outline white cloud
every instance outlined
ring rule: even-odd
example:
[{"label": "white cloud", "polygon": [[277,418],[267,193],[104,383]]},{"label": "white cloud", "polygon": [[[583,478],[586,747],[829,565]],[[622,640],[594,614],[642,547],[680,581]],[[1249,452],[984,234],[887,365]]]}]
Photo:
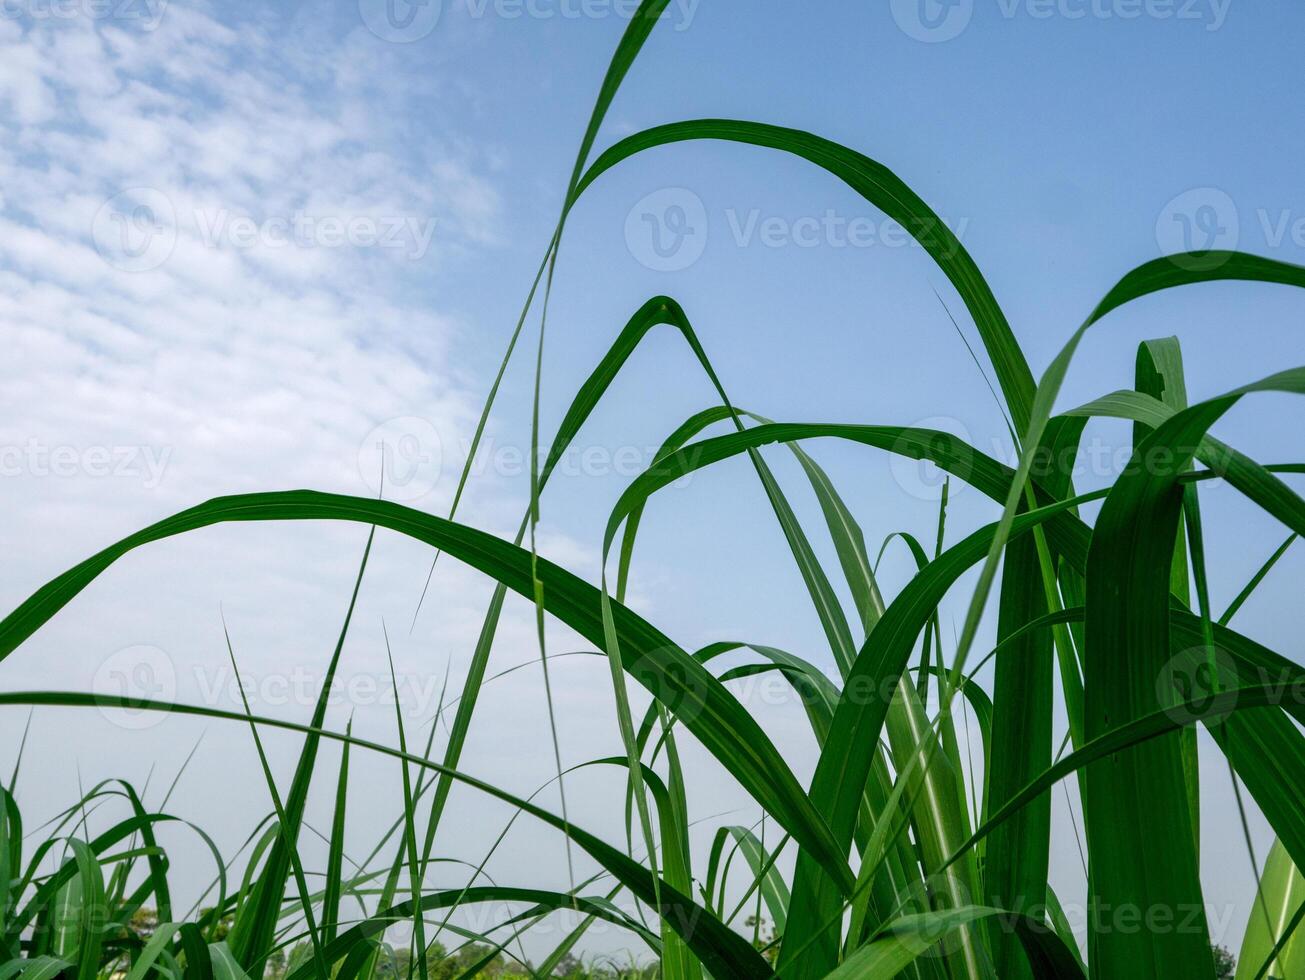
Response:
[{"label": "white cloud", "polygon": [[[130,531],[217,494],[303,487],[369,495],[370,478],[358,462],[365,438],[383,420],[412,416],[430,421],[446,454],[441,479],[415,506],[444,514],[484,391],[450,360],[451,344],[470,327],[429,304],[450,251],[491,253],[502,236],[500,196],[492,177],[503,161],[438,128],[415,137],[401,124],[403,88],[376,71],[378,46],[353,32],[336,41],[269,33],[257,24],[226,25],[201,10],[172,3],[153,32],[81,19],[0,25],[0,331],[0,466],[7,513],[0,604],[10,610],[46,580]],[[176,667],[182,701],[203,696],[187,679],[226,663],[217,605],[223,602],[243,670],[264,677],[300,664],[319,672],[342,618],[366,530],[358,527],[258,525],[216,528],[157,545],[122,561],[4,662],[8,688],[89,688],[98,666],[133,644],[159,647]],[[374,553],[346,658],[345,672],[386,670],[379,623],[389,623],[401,672],[440,676],[450,662],[457,693],[491,589],[483,577],[445,559],[415,634],[406,631],[431,555],[430,548],[383,534]],[[553,767],[537,667],[494,685],[498,714],[479,726],[466,765],[529,793]],[[175,718],[130,734],[91,713],[58,723],[62,741],[35,750],[55,774],[83,762],[98,775],[144,776],[121,770],[124,757],[179,762],[199,727]],[[577,657],[558,666],[566,758],[577,762],[602,745],[618,750],[606,670]],[[207,779],[177,804],[226,842],[237,842],[264,801],[257,779],[225,788],[221,808],[204,804]],[[521,478],[511,486],[491,466],[478,480],[461,516],[509,536],[520,518]],[[337,244],[321,227],[281,245],[275,230],[301,217],[397,230],[406,248]],[[508,605],[491,671],[536,657],[532,608],[515,597]],[[597,553],[550,526],[541,536],[541,553],[593,580]],[[23,786],[37,813],[68,803],[69,782],[52,777]],[[210,734],[216,755],[196,764],[222,770],[247,747],[240,732],[223,728]],[[390,708],[358,712],[361,732],[392,741]],[[391,789],[390,772],[377,767],[358,779],[370,795]],[[589,647],[551,624],[550,652]],[[561,843],[536,829],[533,837],[560,863]],[[449,848],[473,840],[485,827],[450,831]],[[440,90],[418,92],[426,112]],[[1,719],[7,731],[23,722],[12,712]],[[283,709],[302,719],[305,705]]]},{"label": "white cloud", "polygon": [[337,489],[360,489],[350,467],[359,440],[376,422],[396,414],[433,414],[441,427],[459,427],[471,403],[445,359],[453,323],[409,298],[438,271],[442,253],[495,240],[499,198],[471,150],[395,140],[332,70],[353,71],[347,57],[312,58],[312,77],[303,77],[293,38],[265,33],[255,24],[225,25],[201,10],[172,4],[152,32],[84,17],[0,22],[0,131],[11,151],[0,159],[0,182],[7,190],[0,227],[0,322],[12,346],[4,367],[5,435],[12,441],[37,432],[50,441],[164,442],[173,454],[169,500],[249,485],[274,486],[330,472]]}]

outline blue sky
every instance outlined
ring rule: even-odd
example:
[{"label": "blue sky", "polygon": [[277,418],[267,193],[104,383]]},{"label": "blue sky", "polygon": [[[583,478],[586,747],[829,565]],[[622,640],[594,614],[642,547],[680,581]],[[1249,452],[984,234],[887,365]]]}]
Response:
[{"label": "blue sky", "polygon": [[[551,230],[595,92],[624,24],[622,2],[467,0],[391,11],[372,0],[281,4],[11,0],[0,7],[0,319],[11,352],[0,367],[0,432],[8,513],[0,597],[8,609],[56,573],[122,534],[217,493],[302,486],[371,494],[377,441],[416,449],[417,472],[390,493],[442,514],[477,413]],[[1186,240],[1305,262],[1305,191],[1296,65],[1305,9],[1285,0],[960,0],[851,4],[710,3],[673,1],[610,111],[599,145],[660,122],[703,117],[749,118],[808,130],[860,150],[896,171],[956,230],[990,282],[1037,374],[1122,273]],[[1001,417],[946,312],[977,342],[942,274],[848,189],[795,158],[732,144],[687,144],[646,153],[600,179],[571,214],[553,291],[542,394],[546,432],[624,321],[649,297],[665,292],[683,303],[734,402],[778,420],[934,424],[1000,456],[1010,452]],[[4,664],[8,687],[90,686],[143,659],[169,675],[179,698],[222,698],[220,602],[269,710],[308,714],[275,685],[319,669],[334,638],[362,543],[356,528],[213,529],[126,560]],[[778,530],[745,464],[729,464],[667,494],[648,511],[631,601],[685,647],[730,637],[772,643],[833,667]],[[1090,334],[1067,382],[1062,409],[1130,383],[1137,341],[1177,333],[1184,345],[1190,393],[1205,398],[1301,361],[1305,297],[1274,287],[1219,285],[1150,298],[1112,316]],[[606,515],[635,462],[713,394],[683,347],[670,333],[654,335],[631,363],[544,501],[543,552],[593,579]],[[172,719],[139,731],[118,720],[49,712],[34,721],[29,806],[45,814],[70,801],[78,780],[176,766],[204,726]],[[451,564],[441,567],[418,629],[395,648],[424,720],[447,665],[455,688],[478,628],[487,586]],[[533,336],[511,365],[463,517],[510,535],[525,501]],[[537,675],[525,671],[499,682],[468,748],[467,769],[530,792],[552,771]],[[815,445],[875,545],[894,530],[931,538],[937,507],[932,479],[861,450]],[[383,671],[380,620],[408,622],[430,556],[389,539],[377,552],[346,665],[363,679]],[[1229,490],[1205,492],[1217,605],[1226,603],[1284,535]],[[563,758],[576,763],[618,745],[603,665],[576,657],[560,665]],[[1270,395],[1238,407],[1217,432],[1264,462],[1299,458],[1301,405]],[[1299,660],[1301,552],[1291,553],[1238,619],[1246,632]],[[180,787],[177,804],[235,847],[267,804],[260,785],[221,785],[197,779]],[[558,842],[522,826],[495,869],[524,883],[556,883],[566,867]],[[1206,874],[1235,944],[1251,892],[1241,849],[1208,846]],[[576,818],[617,838],[619,780],[584,775],[570,797]],[[815,758],[799,709],[791,703],[758,707],[800,772]],[[748,806],[701,758],[695,817]],[[242,735],[209,729],[194,771],[250,759]],[[510,607],[498,666],[534,656],[528,607]],[[1058,796],[1057,884],[1081,888],[1071,828]],[[949,541],[995,515],[973,491],[954,494]],[[773,459],[822,552],[818,512],[786,458]],[[364,694],[354,698],[361,730],[384,737],[390,711]],[[470,854],[494,835],[478,820],[455,823],[449,846]],[[1104,459],[1128,441],[1127,426],[1101,423],[1088,430]],[[1205,832],[1214,845],[1238,836],[1232,814],[1215,806]],[[398,802],[396,772],[361,776],[373,798]],[[1222,762],[1206,751],[1212,799],[1226,798]],[[889,551],[884,586],[904,582],[905,556]],[[652,250],[651,232],[679,229],[681,249]],[[967,591],[945,608],[958,625]],[[273,746],[292,765],[293,742]]]}]

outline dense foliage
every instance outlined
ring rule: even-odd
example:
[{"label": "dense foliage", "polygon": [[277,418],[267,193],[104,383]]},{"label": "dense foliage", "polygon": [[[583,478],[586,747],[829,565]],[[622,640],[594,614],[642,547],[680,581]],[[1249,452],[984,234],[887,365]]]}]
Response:
[{"label": "dense foliage", "polygon": [[[977,331],[1020,456],[1012,468],[947,433],[898,426],[773,423],[732,403],[686,313],[671,297],[656,296],[630,318],[584,384],[532,476],[532,502],[648,331],[667,326],[683,336],[720,398],[671,434],[656,462],[626,488],[605,530],[604,560],[616,573],[598,588],[533,554],[534,505],[513,543],[397,503],[304,491],[216,498],[141,530],[55,578],[0,622],[0,658],[12,652],[122,555],[165,538],[226,521],[346,520],[411,537],[499,582],[441,756],[408,746],[400,723],[398,748],[323,729],[325,698],[303,725],[206,708],[86,694],[3,692],[0,704],[149,708],[205,715],[259,734],[274,726],[303,734],[302,757],[289,786],[266,776],[275,811],[254,829],[243,860],[214,855],[223,870],[198,910],[174,906],[157,826],[173,819],[122,781],[97,785],[34,838],[25,834],[14,785],[0,792],[3,979],[76,976],[373,980],[488,975],[735,977],[1092,978],[1211,980],[1233,969],[1226,952],[1212,947],[1199,872],[1195,725],[1204,726],[1279,839],[1265,865],[1237,976],[1305,977],[1305,943],[1291,939],[1305,904],[1298,868],[1305,863],[1305,706],[1301,667],[1232,628],[1245,593],[1221,614],[1211,607],[1203,552],[1201,488],[1221,480],[1278,520],[1288,536],[1263,573],[1305,528],[1305,503],[1289,484],[1305,467],[1292,460],[1263,466],[1209,434],[1232,405],[1266,391],[1305,394],[1305,369],[1292,369],[1189,405],[1177,341],[1158,339],[1138,349],[1136,386],[1057,415],[1055,399],[1082,335],[1122,305],[1161,291],[1224,279],[1305,288],[1305,269],[1238,253],[1193,253],[1154,260],[1122,277],[1036,381],[994,295],[964,246],[899,177],[859,152],[806,133],[746,121],[700,120],[660,126],[592,154],[605,113],[667,0],[643,0],[611,63],[566,191],[563,211],[503,363],[511,356],[531,308],[546,291],[569,209],[607,171],[641,151],[689,140],[727,140],[798,157],[841,181],[913,234],[951,284]],[[775,648],[726,643],[688,652],[623,603],[641,514],[648,500],[678,477],[740,455],[750,460],[820,618],[837,676]],[[509,589],[585,637],[609,662],[623,746],[632,802],[630,846],[609,844],[549,811],[458,770]],[[998,519],[943,548],[944,503],[935,550],[905,535],[919,573],[893,597],[881,593],[863,534],[839,490],[807,451],[817,438],[931,463],[991,499]],[[571,892],[476,884],[453,890],[430,890],[434,835],[455,782],[506,802],[565,835],[603,871]],[[710,751],[767,816],[768,840],[750,826],[721,826],[706,864],[689,851],[686,787],[676,743],[691,738]],[[365,752],[403,760],[405,805],[365,869],[346,871],[341,860],[351,761]],[[725,682],[773,672],[800,696],[822,754],[807,786]],[[1089,878],[1086,943],[1081,946],[1048,879],[1052,787],[1065,778],[1078,784]],[[1070,470],[1085,423],[1095,416],[1134,422],[1134,458],[1107,489],[1077,494]],[[761,451],[776,445],[795,455],[821,508],[838,567],[826,570]],[[334,784],[337,802],[325,868],[304,868],[300,853],[310,783]],[[642,959],[626,965],[577,960],[586,929],[600,919],[627,930]],[[963,631],[946,655],[935,612],[961,576],[979,570]],[[527,964],[519,937],[561,909],[579,924],[542,962]],[[451,911],[485,903],[509,904],[516,914],[481,934],[453,924]],[[967,766],[954,723],[963,703],[981,728],[981,764]],[[998,646],[976,650],[980,616],[997,609]],[[121,814],[107,831],[83,834],[88,807]],[[345,743],[341,769],[322,772],[321,739]],[[653,707],[638,717],[626,692],[631,680],[649,692]],[[971,678],[988,662],[994,666],[987,690]],[[780,873],[780,853],[797,855],[791,876]],[[1102,502],[1091,524],[1079,508]]]}]

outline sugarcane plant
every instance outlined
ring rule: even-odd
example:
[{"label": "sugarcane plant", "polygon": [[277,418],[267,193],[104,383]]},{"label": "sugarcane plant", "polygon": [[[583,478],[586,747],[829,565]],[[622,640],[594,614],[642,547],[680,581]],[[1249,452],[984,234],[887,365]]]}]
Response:
[{"label": "sugarcane plant", "polygon": [[[668,0],[644,0],[617,47],[584,134],[556,225],[485,403],[450,512],[441,517],[391,501],[300,490],[218,497],[143,528],[50,580],[0,622],[0,658],[11,654],[126,553],[223,522],[350,521],[371,528],[315,711],[300,722],[139,697],[45,691],[0,691],[0,706],[153,710],[213,719],[254,740],[272,805],[237,855],[223,855],[202,830],[168,814],[170,792],[150,794],[124,781],[102,782],[35,833],[23,830],[19,770],[0,793],[0,977],[370,979],[476,975],[659,975],[673,980],[906,976],[920,980],[1011,980],[1025,977],[1210,980],[1230,973],[1230,957],[1212,943],[1199,868],[1198,726],[1206,729],[1234,778],[1277,835],[1262,868],[1236,977],[1305,978],[1305,941],[1295,937],[1305,906],[1305,753],[1303,668],[1234,629],[1233,618],[1305,527],[1305,503],[1290,485],[1305,463],[1255,461],[1210,433],[1226,411],[1265,392],[1305,393],[1305,368],[1293,368],[1189,402],[1177,339],[1153,339],[1137,348],[1136,386],[1057,412],[1057,397],[1082,337],[1123,305],[1163,291],[1226,279],[1305,289],[1305,268],[1243,253],[1193,252],[1156,258],[1121,277],[1036,379],[991,288],[958,238],[899,176],[866,154],[809,133],[747,120],[700,119],[653,127],[594,152],[607,111]],[[545,308],[569,214],[588,188],[626,160],[654,148],[696,140],[728,141],[805,160],[908,230],[955,290],[991,371],[1017,453],[1013,467],[944,432],[897,425],[783,423],[732,401],[691,317],[671,296],[655,296],[632,314],[578,391],[550,443],[540,440],[537,370],[530,504],[511,542],[458,522],[456,513],[501,382],[533,308]],[[811,660],[756,642],[684,648],[625,603],[644,508],[677,479],[746,456],[808,592],[830,650]],[[581,635],[608,664],[622,754],[585,763],[621,767],[627,785],[628,840],[611,844],[551,810],[460,769],[509,591],[536,605],[541,676],[549,689],[543,625],[549,617]],[[376,531],[413,538],[488,577],[496,586],[460,693],[439,705],[452,721],[410,744],[399,712],[395,745],[325,727],[327,701]],[[603,529],[602,576],[597,586],[538,555],[534,535],[550,477],[648,333],[669,328],[687,345],[716,397],[670,434],[650,465],[624,488]],[[864,534],[843,495],[811,453],[817,439],[931,464],[992,500],[995,519],[946,546],[944,493],[934,549],[900,533],[917,571],[894,596],[881,591]],[[503,803],[554,831],[598,870],[555,891],[480,882],[488,854],[473,858],[464,887],[432,889],[434,869],[456,859],[434,847],[455,785]],[[1213,608],[1204,556],[1201,490],[1222,481],[1283,524],[1284,541],[1226,610]],[[707,858],[689,848],[689,790],[677,745],[691,739],[707,750],[759,808],[757,823],[718,826]],[[403,807],[363,861],[345,855],[350,766],[363,754],[399,762]],[[729,682],[774,674],[800,699],[820,754],[805,786]],[[1067,780],[1078,793],[1087,876],[1086,931],[1077,936],[1049,879],[1052,789]],[[1105,489],[1079,491],[1072,470],[1086,423],[1100,417],[1133,423],[1132,459]],[[218,871],[192,908],[173,904],[160,826],[181,822],[208,844]],[[305,812],[314,776],[335,792],[325,868],[304,868]],[[819,506],[823,528],[804,528],[764,454],[791,452]],[[576,954],[596,921],[628,931],[631,963],[587,963]],[[303,743],[291,783],[279,786],[262,750],[269,730],[297,732]],[[945,651],[938,607],[966,573],[977,573],[959,633]],[[559,912],[576,924],[540,963],[529,963],[521,939]],[[454,922],[455,913],[492,902],[515,912],[481,931]],[[978,764],[966,765],[957,719],[976,720]],[[980,649],[980,618],[996,607],[996,646]],[[829,535],[837,567],[821,565],[811,534]],[[340,764],[323,773],[322,742],[338,744]]]}]

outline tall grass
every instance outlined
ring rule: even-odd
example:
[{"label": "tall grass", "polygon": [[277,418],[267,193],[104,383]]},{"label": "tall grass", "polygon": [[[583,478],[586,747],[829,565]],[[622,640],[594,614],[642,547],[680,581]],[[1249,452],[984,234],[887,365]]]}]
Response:
[{"label": "tall grass", "polygon": [[[440,553],[472,566],[498,583],[445,740],[411,744],[400,714],[395,746],[324,728],[327,691],[304,724],[205,707],[63,692],[0,692],[0,705],[142,708],[212,718],[251,731],[274,806],[238,855],[213,854],[221,870],[195,909],[174,906],[158,826],[176,820],[124,781],[98,784],[31,840],[10,782],[0,807],[1,977],[276,977],[355,980],[507,973],[639,972],[635,967],[578,965],[575,954],[592,922],[612,923],[668,978],[908,976],[919,980],[1048,977],[1208,980],[1227,968],[1212,948],[1199,871],[1196,725],[1204,725],[1228,766],[1278,836],[1263,871],[1237,977],[1305,977],[1305,941],[1292,938],[1305,909],[1305,738],[1300,666],[1233,630],[1232,617],[1305,526],[1305,502],[1276,474],[1305,472],[1300,462],[1261,465],[1209,434],[1232,405],[1267,391],[1305,394],[1305,369],[1292,369],[1189,405],[1177,341],[1157,339],[1138,348],[1136,386],[1056,415],[1057,395],[1082,335],[1122,305],[1163,290],[1223,279],[1305,287],[1305,270],[1247,254],[1192,253],[1155,260],[1122,277],[1036,380],[986,280],[962,244],[899,176],[859,152],[807,133],[741,120],[695,120],[653,128],[593,154],[605,113],[667,0],[643,0],[609,67],[565,191],[563,209],[490,392],[447,518],[383,501],[304,491],[215,498],[139,531],[54,578],[0,622],[0,657],[13,651],[123,554],[162,539],[226,521],[349,520],[416,539]],[[732,403],[684,310],[668,296],[651,298],[615,336],[532,469],[531,504],[512,543],[456,522],[473,456],[531,309],[541,309],[533,426],[539,436],[538,381],[554,262],[571,206],[607,171],[648,148],[709,138],[795,155],[843,182],[912,233],[956,290],[980,338],[1020,454],[1013,469],[946,433],[898,426],[777,423]],[[650,498],[680,476],[745,455],[764,490],[826,635],[838,677],[772,647],[720,644],[689,652],[623,603],[642,513]],[[536,603],[543,671],[551,707],[543,624],[551,616],[587,638],[609,663],[624,755],[597,761],[627,772],[629,839],[621,847],[459,769],[508,590]],[[688,345],[719,398],[669,435],[652,465],[624,490],[604,529],[603,578],[598,588],[538,556],[534,533],[550,475],[645,336],[668,326]],[[993,500],[1001,517],[946,547],[945,497],[933,550],[905,535],[919,571],[894,597],[882,594],[862,529],[806,445],[819,438],[931,463]],[[461,784],[545,824],[603,870],[550,891],[502,884],[433,891],[428,884],[453,785]],[[1286,540],[1225,612],[1212,608],[1204,559],[1201,490],[1223,481],[1285,525]],[[719,826],[705,865],[690,852],[687,788],[677,744],[688,738],[708,750],[766,815],[763,826]],[[1081,793],[1089,884],[1086,948],[1081,948],[1049,879],[1052,787],[1069,778]],[[726,681],[773,672],[799,696],[821,751],[806,787]],[[403,809],[363,864],[344,861],[350,768],[373,753],[402,761]],[[1069,467],[1091,417],[1133,421],[1133,460],[1108,489],[1078,494]],[[803,528],[761,451],[787,446],[820,504],[824,527]],[[305,806],[313,780],[336,794],[324,868],[304,868]],[[938,605],[968,571],[979,573],[961,633],[948,651],[938,630]],[[520,939],[560,909],[580,923],[540,963],[526,965]],[[268,728],[301,733],[302,751],[291,782],[279,786],[261,750]],[[981,764],[965,766],[954,719],[963,698],[981,729]],[[485,903],[509,903],[518,913],[477,933],[450,917]],[[123,815],[107,831],[87,836],[85,814],[104,805]],[[998,645],[976,648],[980,617],[996,607]],[[339,770],[322,771],[321,740],[343,743]],[[822,566],[810,535],[829,535],[838,565]],[[626,691],[631,680],[651,694],[651,708],[638,716]],[[327,672],[337,671],[353,608],[351,603]],[[1079,512],[1092,500],[1102,504],[1092,525]],[[855,608],[848,614],[834,585],[840,579]],[[992,663],[988,689],[971,678]]]}]

